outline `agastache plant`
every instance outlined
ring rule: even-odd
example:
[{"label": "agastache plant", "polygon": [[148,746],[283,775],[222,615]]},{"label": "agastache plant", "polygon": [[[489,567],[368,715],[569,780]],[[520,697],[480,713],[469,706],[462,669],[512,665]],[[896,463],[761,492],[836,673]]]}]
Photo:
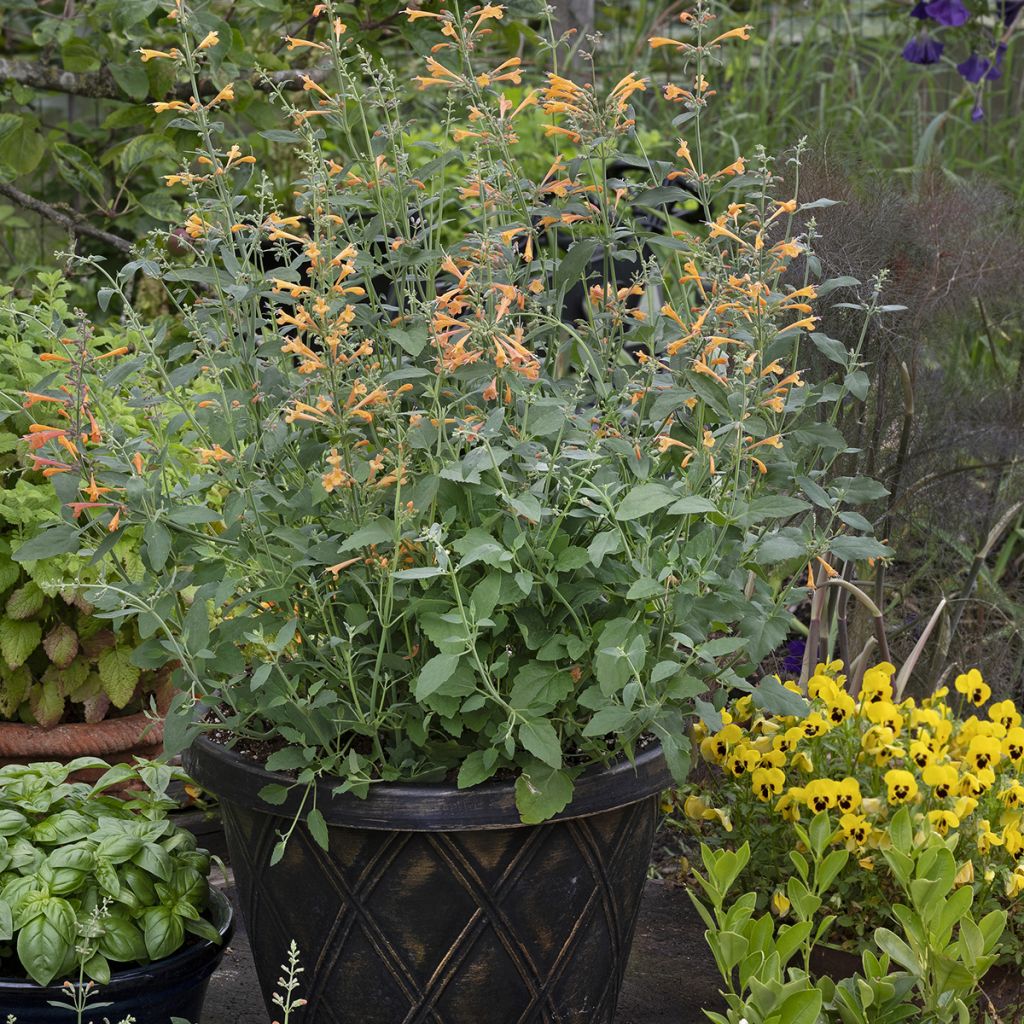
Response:
[{"label": "agastache plant", "polygon": [[[415,85],[440,126],[430,140],[418,139],[393,69],[352,46],[334,5],[320,3],[318,37],[287,42],[332,73],[301,69],[305,86],[274,138],[296,151],[303,170],[284,206],[250,154],[223,137],[230,82],[208,101],[176,100],[163,106],[196,140],[195,156],[166,182],[190,195],[186,260],[148,253],[108,279],[106,296],[141,337],[140,351],[110,374],[85,347],[54,340],[68,393],[102,418],[103,394],[116,387],[147,411],[148,433],[50,437],[40,453],[107,491],[51,532],[54,541],[100,548],[124,530],[141,535],[146,578],[107,585],[95,599],[138,619],[149,660],[174,660],[180,690],[165,731],[172,750],[204,726],[270,745],[267,767],[287,774],[263,796],[281,803],[289,786],[304,787],[311,821],[320,823],[312,781],[327,774],[359,796],[381,781],[453,777],[463,788],[500,775],[513,778],[523,821],[543,821],[568,805],[578,773],[658,739],[678,780],[688,771],[688,718],[712,680],[751,690],[758,662],[788,635],[791,604],[833,559],[885,558],[887,547],[850,531],[844,509],[865,487],[828,475],[845,442],[833,421],[859,356],[843,351],[843,376],[824,387],[804,381],[800,345],[823,344],[814,305],[832,285],[782,283],[809,243],[792,230],[804,202],[767,157],[719,156],[707,114],[721,48],[748,39],[748,27],[718,30],[706,5],[680,17],[682,35],[651,40],[681,72],[659,114],[683,133],[662,155],[643,151],[633,99],[650,86],[639,74],[587,85],[493,49],[502,5],[407,12],[429,40]],[[213,28],[191,7],[175,6],[176,45],[140,56],[172,63],[196,95]],[[182,318],[172,337],[148,325],[128,300],[130,279],[138,272],[162,279]],[[709,223],[687,230],[673,211],[696,194]]]}]

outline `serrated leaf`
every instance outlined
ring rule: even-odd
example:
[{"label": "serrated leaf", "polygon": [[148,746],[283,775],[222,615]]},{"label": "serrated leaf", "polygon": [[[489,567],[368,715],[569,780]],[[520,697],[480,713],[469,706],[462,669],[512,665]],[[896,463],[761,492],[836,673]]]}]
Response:
[{"label": "serrated leaf", "polygon": [[78,653],[79,648],[78,635],[73,628],[65,623],[59,623],[49,632],[43,640],[43,648],[52,663],[58,667],[64,669],[71,665]]},{"label": "serrated leaf", "polygon": [[56,681],[52,679],[45,682],[33,684],[29,691],[29,705],[36,723],[44,729],[56,726],[64,713],[65,699]]},{"label": "serrated leaf", "polygon": [[42,628],[36,621],[15,621],[5,617],[0,622],[0,652],[9,668],[15,669],[22,665],[38,646],[42,637]]},{"label": "serrated leaf", "polygon": [[26,620],[37,614],[42,608],[45,601],[45,595],[35,580],[31,580],[17,589],[8,597],[5,607],[5,611],[8,617],[15,620]]},{"label": "serrated leaf", "polygon": [[98,660],[97,666],[103,689],[115,707],[122,710],[130,702],[135,692],[141,672],[140,668],[132,663],[129,650],[116,645],[104,652]]}]

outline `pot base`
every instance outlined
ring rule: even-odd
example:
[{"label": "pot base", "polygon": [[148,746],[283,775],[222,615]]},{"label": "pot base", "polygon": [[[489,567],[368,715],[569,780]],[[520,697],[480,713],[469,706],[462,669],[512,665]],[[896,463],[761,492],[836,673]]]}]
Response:
[{"label": "pot base", "polygon": [[309,1002],[305,1014],[313,1024],[611,1024],[638,912],[658,812],[656,795],[593,815],[538,826],[450,832],[420,832],[330,827],[328,852],[319,848],[303,824],[297,827],[278,866],[267,867],[282,819],[225,801],[222,810],[241,904],[268,1007],[290,940],[297,941],[305,970],[299,994]]}]

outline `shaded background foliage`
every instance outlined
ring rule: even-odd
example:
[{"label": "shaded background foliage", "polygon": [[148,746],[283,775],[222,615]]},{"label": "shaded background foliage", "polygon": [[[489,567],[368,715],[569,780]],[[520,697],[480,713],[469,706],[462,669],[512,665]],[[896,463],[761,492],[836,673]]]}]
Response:
[{"label": "shaded background foliage", "polygon": [[[906,307],[874,320],[864,346],[873,385],[867,401],[849,411],[846,428],[863,449],[855,469],[876,474],[893,493],[875,506],[874,517],[900,553],[894,563],[863,583],[888,610],[896,655],[908,654],[941,597],[951,601],[929,642],[954,664],[981,663],[998,691],[1020,692],[1024,665],[1024,529],[1021,510],[1024,439],[1021,202],[1024,178],[1019,172],[1024,129],[1024,85],[1019,48],[1011,37],[998,81],[982,83],[984,118],[972,120],[980,90],[955,71],[960,52],[929,68],[906,63],[899,54],[917,27],[901,0],[738,0],[718,7],[723,21],[753,24],[756,45],[729,50],[717,144],[724,163],[759,143],[779,155],[807,135],[813,157],[803,168],[806,191],[838,201],[816,213],[817,252],[828,276],[849,275],[864,283],[841,298],[854,305],[869,300],[874,275],[885,272],[881,302]],[[141,63],[134,51],[173,30],[157,0],[0,0],[0,256],[4,283],[26,292],[39,269],[55,266],[54,250],[74,246],[122,261],[132,243],[171,246],[188,213],[160,177],[177,169],[189,143],[152,104],[174,91],[167,62]],[[316,29],[310,2],[294,0],[208,0],[201,16],[220,36],[204,91],[235,82],[232,136],[243,134],[282,195],[295,171],[279,154],[271,162],[272,89],[297,87],[286,36],[305,39]],[[613,81],[631,69],[668,82],[668,58],[645,44],[650,35],[668,32],[684,4],[678,2],[562,0],[555,5],[558,28],[577,28],[576,68]],[[404,0],[352,2],[343,13],[351,39],[400,65],[418,28],[403,16]],[[527,58],[545,33],[539,0],[513,0],[500,30]],[[822,329],[849,345],[856,343],[862,316],[834,308]],[[932,683],[948,660],[929,656],[918,662],[917,684]],[[79,279],[74,301],[94,310],[95,283]],[[424,133],[432,130],[433,111],[424,105]],[[998,29],[998,6],[992,3],[991,31]]]}]

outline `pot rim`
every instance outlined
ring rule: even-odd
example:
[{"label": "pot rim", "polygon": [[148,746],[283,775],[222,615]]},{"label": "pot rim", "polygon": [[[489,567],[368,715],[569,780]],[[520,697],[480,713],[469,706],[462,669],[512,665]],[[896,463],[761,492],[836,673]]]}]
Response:
[{"label": "pot rim", "polygon": [[[219,946],[207,939],[201,939],[165,958],[148,964],[131,966],[123,970],[112,970],[110,983],[100,987],[101,997],[114,997],[153,983],[161,976],[170,975],[176,982],[191,974],[202,974],[211,963],[215,965],[223,955],[234,933],[235,923],[232,904],[220,889],[210,883],[209,889],[210,901],[208,912],[222,937]],[[28,979],[0,976],[0,994],[34,998],[35,1002],[67,997],[62,982],[41,986]]]},{"label": "pot rim", "polygon": [[[514,781],[491,781],[463,790],[446,783],[382,783],[373,785],[365,799],[350,793],[334,794],[335,782],[322,779],[316,783],[316,806],[329,826],[395,831],[434,832],[526,827],[515,805]],[[201,734],[183,754],[185,768],[198,784],[221,799],[259,813],[282,817],[297,817],[303,805],[303,791],[288,774],[268,771],[264,766]],[[668,787],[673,783],[659,743],[654,743],[639,753],[634,763],[623,760],[609,767],[593,766],[576,778],[573,798],[569,806],[543,824],[590,816],[636,803]],[[285,802],[273,806],[259,798],[259,791],[268,783],[290,786]]]},{"label": "pot rim", "polygon": [[36,760],[68,758],[76,756],[79,751],[99,756],[160,747],[163,740],[164,722],[162,718],[153,718],[145,710],[128,715],[105,719],[95,723],[79,722],[62,723],[48,729],[38,725],[19,722],[0,722],[0,757],[31,757]]}]

